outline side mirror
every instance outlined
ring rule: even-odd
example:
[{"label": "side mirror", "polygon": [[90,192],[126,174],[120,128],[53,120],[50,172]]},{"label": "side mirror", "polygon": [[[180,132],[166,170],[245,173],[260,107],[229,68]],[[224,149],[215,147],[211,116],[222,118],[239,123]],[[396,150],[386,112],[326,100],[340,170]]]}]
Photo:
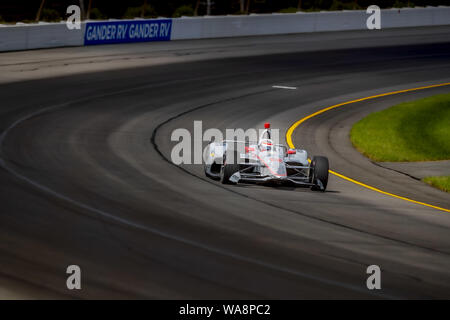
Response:
[{"label": "side mirror", "polygon": [[291,155],[292,154],[296,154],[296,150],[294,149],[289,149],[287,152],[287,154]]}]

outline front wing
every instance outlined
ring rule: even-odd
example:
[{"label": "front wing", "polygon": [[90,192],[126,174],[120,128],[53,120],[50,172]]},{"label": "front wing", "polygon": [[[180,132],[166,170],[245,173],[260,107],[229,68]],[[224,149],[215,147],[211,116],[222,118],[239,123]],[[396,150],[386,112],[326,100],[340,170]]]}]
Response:
[{"label": "front wing", "polygon": [[315,184],[310,182],[309,176],[305,174],[305,170],[309,169],[309,166],[298,166],[290,165],[286,164],[286,169],[290,169],[296,173],[282,177],[274,175],[262,175],[258,172],[252,172],[255,167],[261,167],[261,165],[256,163],[251,164],[247,163],[245,168],[237,172],[230,177],[230,181],[237,183],[241,182],[260,183],[265,183],[274,182],[279,184],[288,183],[292,183],[296,185],[308,187],[314,186]]}]

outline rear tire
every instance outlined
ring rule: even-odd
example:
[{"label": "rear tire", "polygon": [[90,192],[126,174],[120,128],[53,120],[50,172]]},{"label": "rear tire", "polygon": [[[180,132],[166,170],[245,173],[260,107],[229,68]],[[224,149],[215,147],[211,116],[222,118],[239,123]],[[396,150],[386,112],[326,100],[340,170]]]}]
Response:
[{"label": "rear tire", "polygon": [[220,178],[220,169],[221,165],[217,164],[214,161],[213,164],[209,165],[209,168],[205,163],[204,167],[204,171],[206,176],[214,180],[219,180]]},{"label": "rear tire", "polygon": [[231,181],[230,182],[230,177],[235,173],[239,171],[240,167],[239,163],[237,163],[239,160],[239,154],[236,152],[233,153],[234,157],[233,162],[235,163],[227,163],[226,158],[226,154],[224,157],[224,161],[221,169],[220,176],[220,180],[222,184],[236,184]]},{"label": "rear tire", "polygon": [[[322,156],[314,156],[311,162],[312,176],[311,182],[315,184],[315,185],[311,187],[312,190],[316,190],[325,191],[327,186],[329,171],[328,173],[329,167],[329,162],[327,158]],[[323,185],[321,187],[318,181]]]}]

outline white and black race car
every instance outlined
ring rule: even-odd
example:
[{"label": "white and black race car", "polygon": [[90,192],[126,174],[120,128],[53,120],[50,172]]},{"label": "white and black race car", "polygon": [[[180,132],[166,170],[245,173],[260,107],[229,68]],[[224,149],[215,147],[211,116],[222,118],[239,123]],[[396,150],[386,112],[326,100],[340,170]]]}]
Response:
[{"label": "white and black race car", "polygon": [[209,143],[205,151],[205,173],[208,177],[219,180],[224,184],[251,183],[282,184],[288,184],[299,186],[311,187],[312,190],[318,190],[325,191],[327,186],[328,178],[329,163],[327,158],[322,156],[316,156],[309,162],[306,150],[296,149],[289,149],[285,146],[280,144],[274,144],[271,139],[270,124],[266,122],[265,129],[261,134],[257,143],[243,141],[229,140]]}]

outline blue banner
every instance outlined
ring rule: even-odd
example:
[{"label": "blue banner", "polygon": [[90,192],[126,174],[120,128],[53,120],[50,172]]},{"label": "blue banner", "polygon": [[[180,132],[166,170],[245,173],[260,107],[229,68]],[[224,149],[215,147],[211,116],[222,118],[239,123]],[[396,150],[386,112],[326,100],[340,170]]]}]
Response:
[{"label": "blue banner", "polygon": [[90,22],[86,24],[84,43],[86,45],[140,42],[157,41],[169,41],[171,36],[172,19],[155,19],[153,20],[143,20],[121,21],[95,22]]}]

